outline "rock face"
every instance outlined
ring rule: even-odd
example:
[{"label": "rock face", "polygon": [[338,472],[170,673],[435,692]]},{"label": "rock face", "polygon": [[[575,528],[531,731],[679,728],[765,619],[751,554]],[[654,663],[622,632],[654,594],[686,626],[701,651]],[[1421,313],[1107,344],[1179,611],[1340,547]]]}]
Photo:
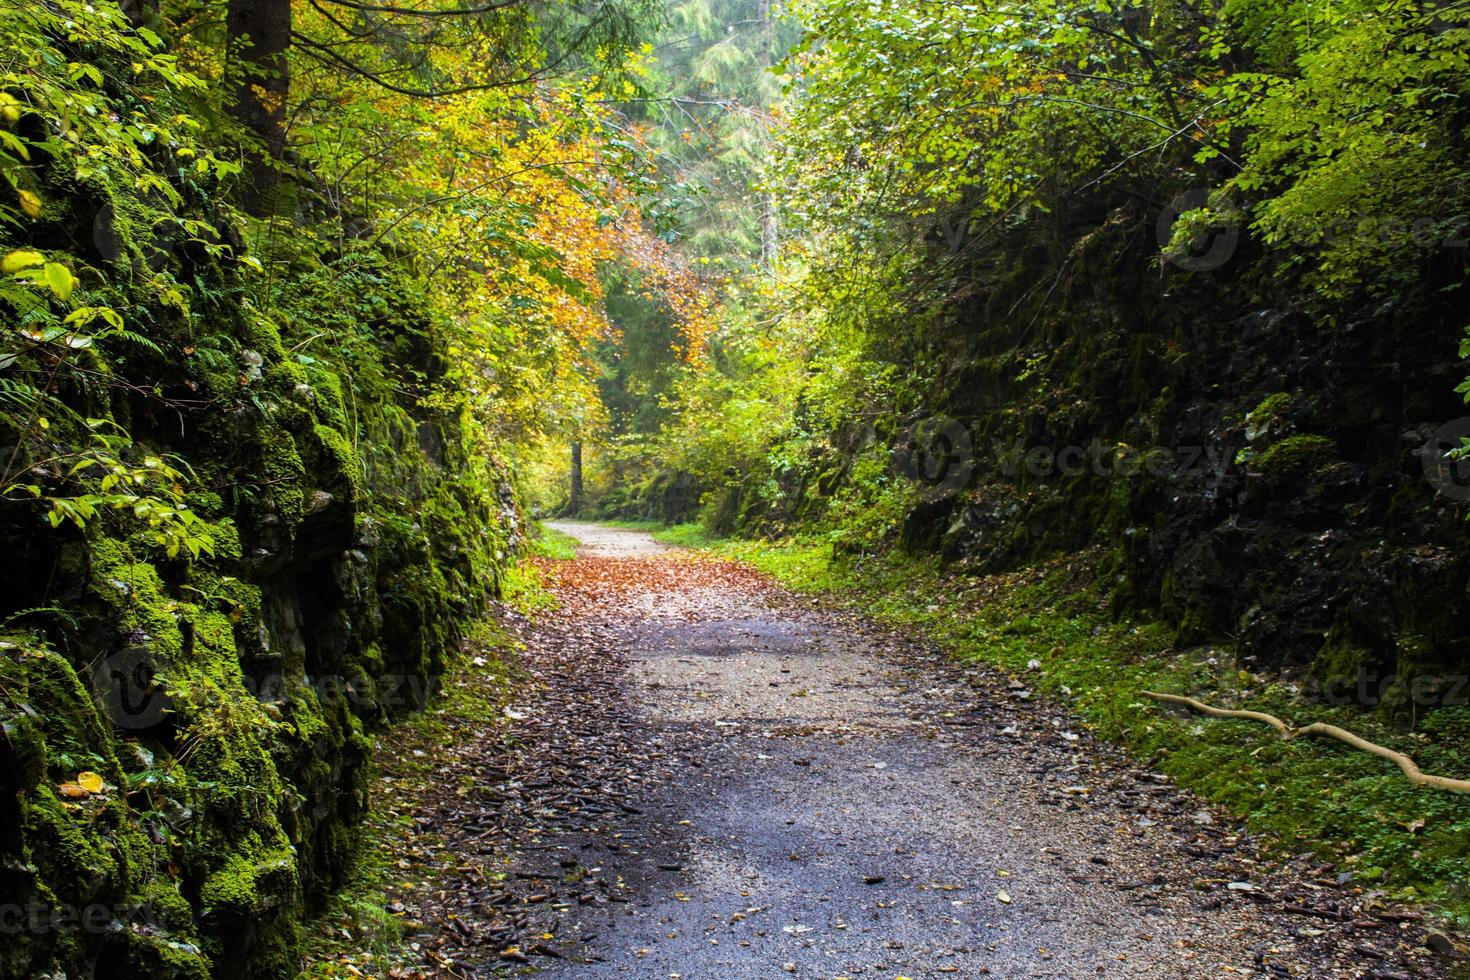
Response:
[{"label": "rock face", "polygon": [[659,468],[641,482],[620,484],[597,503],[596,511],[598,518],[652,520],[671,525],[692,521],[699,511],[701,489],[693,475],[687,472],[663,468]]},{"label": "rock face", "polygon": [[[486,607],[517,528],[505,474],[479,451],[479,435],[457,411],[425,411],[417,397],[441,370],[421,308],[387,259],[357,254],[350,262],[326,252],[273,256],[279,276],[273,303],[215,258],[180,248],[158,259],[178,287],[166,302],[152,289],[120,287],[117,301],[150,342],[100,341],[86,365],[99,382],[58,391],[69,409],[129,432],[128,456],[169,455],[185,464],[189,505],[214,543],[213,555],[168,554],[144,523],[107,512],[81,529],[49,527],[42,504],[7,503],[0,522],[0,909],[7,937],[0,947],[0,977],[277,977],[295,974],[301,917],[341,880],[367,796],[366,763],[371,728],[425,700],[458,642],[457,626]],[[123,282],[135,256],[109,237],[108,247],[70,237],[93,226],[86,214],[126,214],[126,190],[77,179],[58,165],[43,190],[52,210],[31,232],[38,243],[84,257]],[[228,220],[186,187],[201,215],[228,231]],[[13,446],[25,434],[4,430],[0,445]]]},{"label": "rock face", "polygon": [[1009,270],[995,273],[926,340],[937,381],[929,401],[934,413],[960,421],[972,441],[971,473],[959,489],[937,485],[908,518],[903,537],[912,549],[936,549],[985,569],[1006,569],[1069,550],[1104,545],[1120,604],[1158,610],[1179,626],[1181,643],[1229,642],[1262,667],[1302,669],[1323,684],[1359,684],[1401,701],[1415,678],[1430,701],[1453,685],[1435,678],[1466,668],[1466,588],[1470,573],[1463,466],[1443,462],[1441,449],[1470,431],[1455,385],[1468,373],[1456,355],[1464,327],[1462,300],[1445,299],[1432,268],[1419,295],[1345,301],[1330,310],[1311,300],[1272,259],[1242,245],[1221,264],[1191,271],[1159,264],[1147,214],[1120,212],[1066,252],[1016,240]]}]

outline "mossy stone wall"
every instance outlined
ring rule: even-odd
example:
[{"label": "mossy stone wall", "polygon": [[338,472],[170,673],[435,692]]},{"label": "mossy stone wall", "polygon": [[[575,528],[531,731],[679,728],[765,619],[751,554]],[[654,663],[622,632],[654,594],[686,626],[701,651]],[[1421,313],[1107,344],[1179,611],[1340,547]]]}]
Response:
[{"label": "mossy stone wall", "polygon": [[[442,370],[431,309],[389,257],[371,252],[347,254],[300,237],[261,255],[272,276],[251,278],[241,265],[181,247],[157,256],[132,243],[127,190],[45,173],[51,215],[31,231],[38,245],[74,254],[84,285],[100,291],[151,344],[102,341],[89,362],[100,382],[59,392],[80,415],[111,419],[131,433],[137,454],[172,454],[190,470],[189,504],[209,525],[213,556],[172,556],[125,514],[108,514],[81,531],[48,526],[42,505],[7,504],[0,521],[0,856],[0,977],[278,977],[295,975],[303,918],[340,882],[353,851],[353,828],[368,804],[367,764],[371,729],[424,702],[457,646],[460,625],[485,611],[518,528],[507,477],[464,412],[420,407]],[[186,204],[245,248],[244,221],[183,184]],[[168,295],[128,271],[145,260],[174,284]],[[109,214],[109,235],[87,239],[98,213]]]},{"label": "mossy stone wall", "polygon": [[[1387,684],[1470,671],[1470,528],[1465,519],[1467,489],[1427,475],[1424,455],[1443,425],[1470,415],[1454,388],[1469,371],[1457,353],[1465,326],[1463,296],[1442,290],[1455,270],[1427,271],[1420,289],[1391,297],[1356,296],[1328,302],[1312,294],[1276,255],[1261,251],[1245,233],[1225,263],[1206,269],[1184,270],[1159,260],[1155,212],[1132,203],[1107,211],[1082,200],[1073,213],[1024,224],[958,277],[955,300],[930,324],[891,336],[895,362],[913,366],[916,417],[948,416],[966,427],[973,444],[974,475],[960,491],[920,493],[898,536],[910,549],[941,552],[982,572],[1012,569],[1094,546],[1105,545],[1115,608],[1160,615],[1175,627],[1178,646],[1208,643],[1233,649],[1258,669],[1283,669],[1315,681],[1363,676]],[[879,429],[891,444],[904,435]]]}]

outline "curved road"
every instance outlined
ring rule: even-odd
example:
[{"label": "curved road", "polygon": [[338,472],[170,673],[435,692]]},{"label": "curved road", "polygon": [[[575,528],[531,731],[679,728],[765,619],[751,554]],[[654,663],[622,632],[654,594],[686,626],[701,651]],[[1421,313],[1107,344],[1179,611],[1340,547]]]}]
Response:
[{"label": "curved road", "polygon": [[1230,819],[1074,729],[1064,707],[1036,702],[990,671],[957,666],[923,644],[852,617],[812,609],[744,566],[661,548],[645,533],[578,524],[554,525],[584,543],[575,561],[540,562],[561,606],[521,626],[520,678],[503,720],[445,717],[450,736],[410,754],[437,774],[429,784],[407,777],[394,807],[412,815],[395,913],[427,924],[414,938],[426,971],[395,976],[477,976],[534,970],[549,977],[727,980],[983,977],[1442,977],[1411,911],[1387,907],[1373,892],[1307,857],[1273,864]]},{"label": "curved road", "polygon": [[[625,664],[627,696],[647,740],[683,747],[688,761],[645,798],[631,834],[645,842],[637,854],[576,838],[580,854],[595,854],[603,878],[621,879],[634,901],[581,906],[558,931],[577,951],[545,971],[549,976],[729,978],[814,977],[1140,977],[1432,975],[1434,967],[1387,963],[1396,953],[1365,943],[1395,929],[1355,927],[1281,909],[1350,905],[1355,895],[1324,870],[1263,866],[1228,820],[1070,731],[1064,713],[1018,700],[992,677],[964,673],[903,639],[803,610],[774,588],[703,588],[688,574],[693,600],[656,587],[593,606],[613,623],[614,655]],[[583,544],[585,559],[677,563],[644,533],[560,523]]]}]

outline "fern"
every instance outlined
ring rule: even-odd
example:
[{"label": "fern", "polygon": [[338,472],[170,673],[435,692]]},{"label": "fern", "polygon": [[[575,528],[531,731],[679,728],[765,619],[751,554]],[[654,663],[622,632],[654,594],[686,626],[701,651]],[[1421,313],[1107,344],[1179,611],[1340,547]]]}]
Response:
[{"label": "fern", "polygon": [[123,329],[112,335],[126,342],[143,348],[161,357],[164,356],[164,350],[152,340],[142,335],[129,330]]},{"label": "fern", "polygon": [[197,360],[207,370],[214,371],[231,370],[234,366],[234,359],[227,353],[219,349],[200,347],[195,349],[191,356]]},{"label": "fern", "polygon": [[23,415],[29,413],[39,398],[46,397],[40,390],[25,382],[7,378],[0,378],[0,422],[20,423],[22,420],[17,419],[13,420],[7,417],[4,410],[8,408]]},{"label": "fern", "polygon": [[30,616],[45,615],[53,617],[72,634],[79,635],[81,631],[81,624],[73,612],[65,608],[57,606],[45,606],[20,609],[0,619],[0,628],[5,628],[19,620]]}]

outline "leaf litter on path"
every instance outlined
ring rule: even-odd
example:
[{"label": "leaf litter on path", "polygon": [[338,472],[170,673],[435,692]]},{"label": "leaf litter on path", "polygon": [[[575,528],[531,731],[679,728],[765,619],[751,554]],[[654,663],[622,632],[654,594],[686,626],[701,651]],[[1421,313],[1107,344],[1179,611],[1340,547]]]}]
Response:
[{"label": "leaf litter on path", "polygon": [[[537,560],[560,605],[533,622],[506,616],[519,645],[513,698],[478,712],[454,706],[504,697],[502,666],[480,657],[464,666],[461,697],[436,710],[435,724],[387,735],[380,744],[373,831],[389,856],[386,910],[407,933],[390,966],[371,972],[393,977],[486,977],[538,967],[552,975],[609,976],[639,962],[633,976],[763,977],[817,960],[853,976],[1005,973],[1019,966],[1136,975],[1438,976],[1415,920],[1303,856],[1282,864],[1262,859],[1250,835],[1073,727],[1064,710],[1034,698],[1012,698],[1008,676],[946,662],[925,644],[845,614],[808,608],[744,564],[640,547],[628,557],[613,548],[569,561]],[[939,885],[872,856],[907,862],[933,859],[932,828],[919,819],[891,840],[876,837],[870,814],[814,796],[810,805],[847,814],[820,834],[802,800],[832,788],[856,801],[903,800],[904,786],[922,783],[910,750],[886,752],[900,740],[956,773],[937,805],[948,833],[970,819],[992,853],[956,861]],[[763,794],[743,809],[779,828],[731,843],[710,839],[712,792],[731,785]],[[990,883],[1006,878],[989,910],[950,893]],[[794,905],[766,880],[774,872],[810,895]],[[721,872],[714,858],[731,854],[760,871]],[[913,906],[904,895],[935,895],[943,914]],[[855,844],[883,841],[838,874]],[[829,763],[868,750],[885,753],[860,765]],[[769,675],[811,696],[783,699]],[[760,866],[761,835],[781,860]],[[759,923],[797,910],[783,929]],[[343,962],[365,962],[348,938]],[[1098,943],[1080,962],[1074,947]]]}]

